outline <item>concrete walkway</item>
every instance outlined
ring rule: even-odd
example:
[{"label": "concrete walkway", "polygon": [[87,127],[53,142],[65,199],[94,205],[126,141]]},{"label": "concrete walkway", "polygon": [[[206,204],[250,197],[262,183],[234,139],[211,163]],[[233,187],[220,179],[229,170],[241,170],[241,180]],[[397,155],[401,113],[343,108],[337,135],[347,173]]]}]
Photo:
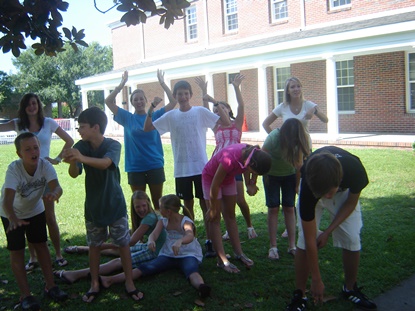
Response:
[{"label": "concrete walkway", "polygon": [[377,311],[415,311],[415,275],[406,280],[389,291],[381,295],[374,299],[374,300],[378,307]]}]

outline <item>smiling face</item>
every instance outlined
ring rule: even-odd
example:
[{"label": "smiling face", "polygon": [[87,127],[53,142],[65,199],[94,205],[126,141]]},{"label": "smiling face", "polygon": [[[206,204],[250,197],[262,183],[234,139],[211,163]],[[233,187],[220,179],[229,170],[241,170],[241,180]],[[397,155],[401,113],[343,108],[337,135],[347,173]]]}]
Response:
[{"label": "smiling face", "polygon": [[135,109],[135,112],[140,114],[141,113],[145,113],[146,103],[147,105],[147,100],[145,94],[141,91],[139,90],[134,93],[131,98],[131,103]]},{"label": "smiling face", "polygon": [[288,89],[288,94],[290,95],[291,99],[291,100],[297,98],[297,99],[302,97],[302,87],[300,82],[293,80],[289,82]]},{"label": "smiling face", "polygon": [[18,151],[17,152],[18,155],[22,160],[26,168],[36,168],[39,160],[40,153],[40,149],[39,142],[37,138],[38,137],[29,137],[31,138],[26,138],[21,140],[20,143],[20,147]]},{"label": "smiling face", "polygon": [[189,89],[178,89],[175,95],[175,98],[178,102],[180,106],[184,106],[189,105],[189,102],[192,96]]},{"label": "smiling face", "polygon": [[148,214],[150,210],[148,204],[147,200],[143,199],[133,199],[133,203],[134,209],[137,215],[142,219]]},{"label": "smiling face", "polygon": [[39,108],[39,104],[36,98],[35,97],[31,97],[26,106],[25,111],[28,116],[35,116],[38,114]]},{"label": "smiling face", "polygon": [[89,141],[92,139],[90,138],[94,136],[94,128],[99,126],[97,125],[91,127],[89,123],[82,123],[80,122],[79,124],[78,131],[83,141]]}]

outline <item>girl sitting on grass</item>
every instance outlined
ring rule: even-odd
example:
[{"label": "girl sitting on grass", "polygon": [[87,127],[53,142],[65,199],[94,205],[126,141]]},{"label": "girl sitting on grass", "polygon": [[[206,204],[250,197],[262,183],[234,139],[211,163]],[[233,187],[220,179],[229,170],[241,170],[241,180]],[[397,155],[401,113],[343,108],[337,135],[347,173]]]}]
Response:
[{"label": "girl sitting on grass", "polygon": [[[160,202],[160,212],[163,218],[159,220],[156,227],[148,239],[148,245],[151,250],[156,251],[156,241],[161,232],[165,229],[167,232],[167,237],[165,242],[161,249],[157,258],[151,261],[142,264],[137,268],[133,270],[133,279],[137,279],[143,276],[155,274],[172,269],[180,269],[193,286],[197,289],[201,298],[207,298],[210,294],[210,287],[204,283],[203,279],[199,272],[199,267],[203,258],[201,246],[195,236],[196,230],[193,220],[189,217],[190,213],[184,206],[183,209],[184,215],[180,214],[181,205],[180,200],[176,195],[171,194],[161,197]],[[101,277],[102,285],[107,288],[115,283],[122,283],[125,279],[124,272],[114,276]]]},{"label": "girl sitting on grass", "polygon": [[[130,247],[133,269],[137,267],[142,263],[156,258],[159,251],[164,243],[166,238],[166,234],[165,230],[161,230],[158,235],[157,239],[153,240],[151,250],[148,243],[143,243],[141,242],[145,236],[149,236],[155,228],[158,222],[158,217],[154,211],[149,196],[143,191],[137,190],[132,194],[131,202],[134,212],[133,217],[136,217],[136,222],[139,226],[135,229],[130,241]],[[86,269],[66,271],[64,270],[54,272],[54,275],[67,283],[71,284],[82,278],[87,278],[90,272],[88,267]],[[120,258],[116,258],[106,263],[100,265],[99,273],[102,275],[106,275],[122,270],[122,264]],[[112,250],[112,254],[117,254],[117,247],[111,244],[103,244],[102,247],[107,248],[106,251]],[[142,294],[138,292],[131,294],[138,300],[142,298]],[[81,249],[88,253],[88,246],[78,246]]]}]

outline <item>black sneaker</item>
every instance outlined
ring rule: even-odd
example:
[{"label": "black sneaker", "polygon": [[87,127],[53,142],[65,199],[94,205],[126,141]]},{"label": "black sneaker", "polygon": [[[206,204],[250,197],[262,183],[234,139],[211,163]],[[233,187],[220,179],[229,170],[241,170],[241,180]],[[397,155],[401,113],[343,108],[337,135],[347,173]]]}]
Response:
[{"label": "black sneaker", "polygon": [[214,251],[212,242],[209,240],[207,240],[205,244],[205,258],[213,258],[217,256],[217,253]]},{"label": "black sneaker", "polygon": [[377,306],[374,302],[370,301],[368,297],[361,292],[362,287],[358,288],[356,283],[355,282],[353,290],[349,291],[347,291],[345,286],[343,286],[342,293],[344,298],[352,302],[359,308],[363,310],[377,310]]},{"label": "black sneaker", "polygon": [[21,306],[22,310],[24,310],[37,311],[41,309],[40,306],[40,305],[34,297],[30,295],[30,296],[25,297],[21,302]]},{"label": "black sneaker", "polygon": [[301,311],[306,310],[307,304],[307,299],[303,297],[303,294],[301,290],[299,289],[298,289],[294,291],[293,296],[293,297],[290,304],[286,306],[286,311]]},{"label": "black sneaker", "polygon": [[45,297],[48,297],[52,299],[56,302],[63,301],[67,299],[68,299],[68,294],[60,289],[58,286],[55,286],[48,290],[45,289],[44,292]]}]

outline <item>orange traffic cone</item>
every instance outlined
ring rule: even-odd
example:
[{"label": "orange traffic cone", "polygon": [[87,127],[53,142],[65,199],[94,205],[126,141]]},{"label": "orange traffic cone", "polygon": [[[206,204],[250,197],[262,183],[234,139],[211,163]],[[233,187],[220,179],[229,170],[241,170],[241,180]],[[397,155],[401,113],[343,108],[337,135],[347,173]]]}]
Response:
[{"label": "orange traffic cone", "polygon": [[242,132],[247,132],[248,130],[247,122],[246,121],[246,116],[244,116],[244,118],[242,128]]}]

